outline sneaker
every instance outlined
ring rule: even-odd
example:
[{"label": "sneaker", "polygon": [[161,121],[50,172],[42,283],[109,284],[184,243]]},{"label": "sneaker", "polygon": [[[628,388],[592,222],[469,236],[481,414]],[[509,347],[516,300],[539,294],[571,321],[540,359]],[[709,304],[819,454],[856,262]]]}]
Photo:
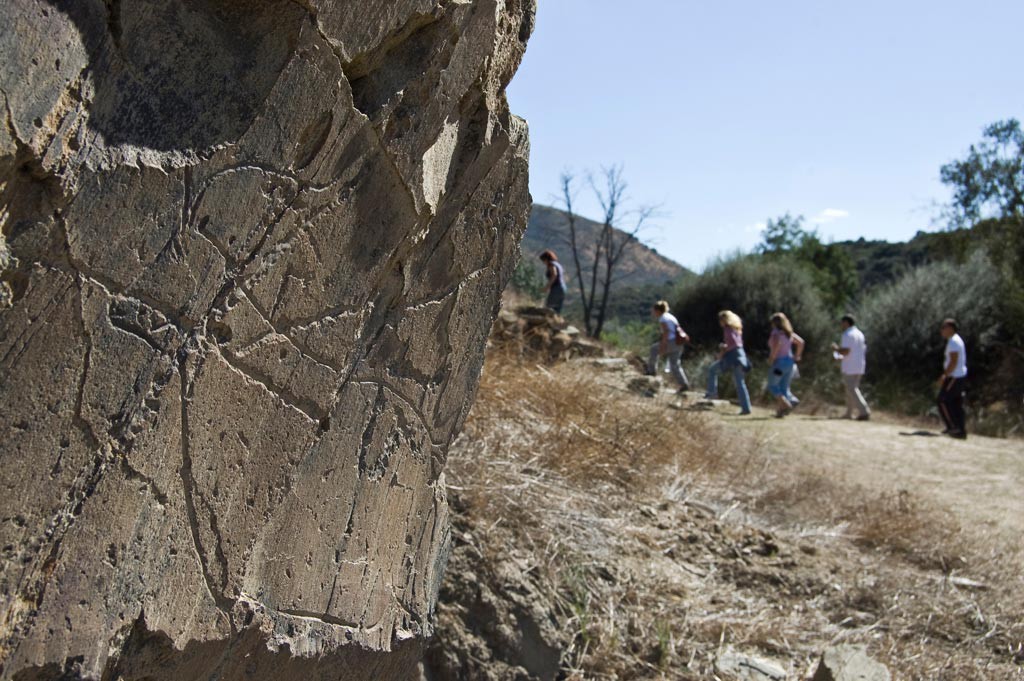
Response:
[{"label": "sneaker", "polygon": [[967,436],[966,432],[962,431],[949,431],[948,436],[955,439],[966,440]]},{"label": "sneaker", "polygon": [[863,414],[858,416],[856,420],[859,421],[870,421],[870,414]]},{"label": "sneaker", "polygon": [[749,415],[753,412],[749,411],[742,410],[736,414],[739,416]]},{"label": "sneaker", "polygon": [[689,385],[685,385],[681,387],[676,391],[676,395],[682,396],[683,395],[689,390]]}]

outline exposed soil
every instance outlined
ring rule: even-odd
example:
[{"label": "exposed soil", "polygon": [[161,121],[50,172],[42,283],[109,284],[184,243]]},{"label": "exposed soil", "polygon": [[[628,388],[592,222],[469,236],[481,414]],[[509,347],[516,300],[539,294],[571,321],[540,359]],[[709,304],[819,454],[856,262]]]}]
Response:
[{"label": "exposed soil", "polygon": [[734,660],[752,660],[791,679],[809,679],[823,650],[837,643],[861,643],[899,679],[1024,679],[1024,580],[1020,538],[1024,520],[1024,442],[973,437],[963,443],[925,434],[880,415],[867,424],[828,418],[828,414],[795,414],[781,421],[762,408],[742,419],[728,403],[705,404],[693,394],[680,399],[665,389],[648,398],[629,364],[583,360],[547,367],[489,358],[480,398],[449,463],[449,492],[454,512],[454,548],[438,612],[438,635],[425,664],[428,679],[769,679]]},{"label": "exposed soil", "polygon": [[726,423],[750,432],[757,439],[771,441],[771,448],[800,466],[817,467],[865,486],[888,485],[912,490],[922,498],[950,509],[961,523],[1010,541],[1019,541],[1024,534],[1024,440],[971,436],[965,442],[939,436],[938,429],[928,430],[883,416],[867,423],[840,419],[829,415],[802,415],[799,409],[786,419],[775,419],[768,410],[758,410],[749,418],[722,416]]}]

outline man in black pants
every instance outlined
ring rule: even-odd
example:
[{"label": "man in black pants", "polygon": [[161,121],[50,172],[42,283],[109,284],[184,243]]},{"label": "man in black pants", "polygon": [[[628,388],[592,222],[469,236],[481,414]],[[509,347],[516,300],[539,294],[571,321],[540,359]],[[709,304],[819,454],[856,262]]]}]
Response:
[{"label": "man in black pants", "polygon": [[941,327],[941,333],[946,342],[944,370],[938,381],[939,388],[938,401],[939,412],[946,427],[945,434],[958,439],[966,439],[965,417],[963,404],[966,386],[967,369],[965,344],[958,332],[958,323],[953,319],[945,319]]}]

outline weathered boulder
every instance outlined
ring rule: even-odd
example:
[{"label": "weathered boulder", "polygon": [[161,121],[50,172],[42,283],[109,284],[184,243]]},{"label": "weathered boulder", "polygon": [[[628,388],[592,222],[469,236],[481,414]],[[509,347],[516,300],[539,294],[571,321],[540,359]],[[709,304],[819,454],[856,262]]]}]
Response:
[{"label": "weathered boulder", "polygon": [[891,681],[891,675],[887,668],[867,655],[865,647],[861,645],[839,645],[827,649],[822,655],[812,681]]},{"label": "weathered boulder", "polygon": [[550,362],[565,361],[573,357],[603,357],[606,350],[600,343],[584,338],[576,327],[569,325],[562,316],[547,308],[534,306],[519,306],[513,309],[501,309],[492,329],[490,339],[492,346],[536,358],[545,359]]},{"label": "weathered boulder", "polygon": [[514,266],[528,208],[526,124],[510,115],[504,93],[533,26],[533,0],[268,0],[257,4],[228,0],[8,0],[0,14],[0,316],[0,678],[273,679],[409,678],[428,633],[450,538],[442,472],[447,451],[472,401],[499,296]]}]

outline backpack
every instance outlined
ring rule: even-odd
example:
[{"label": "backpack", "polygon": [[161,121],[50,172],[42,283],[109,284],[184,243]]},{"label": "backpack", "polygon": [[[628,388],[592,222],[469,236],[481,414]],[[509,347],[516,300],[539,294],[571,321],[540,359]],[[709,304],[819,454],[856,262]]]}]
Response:
[{"label": "backpack", "polygon": [[678,323],[675,326],[675,344],[679,346],[683,345],[688,342],[689,338],[687,334],[686,334]]}]

